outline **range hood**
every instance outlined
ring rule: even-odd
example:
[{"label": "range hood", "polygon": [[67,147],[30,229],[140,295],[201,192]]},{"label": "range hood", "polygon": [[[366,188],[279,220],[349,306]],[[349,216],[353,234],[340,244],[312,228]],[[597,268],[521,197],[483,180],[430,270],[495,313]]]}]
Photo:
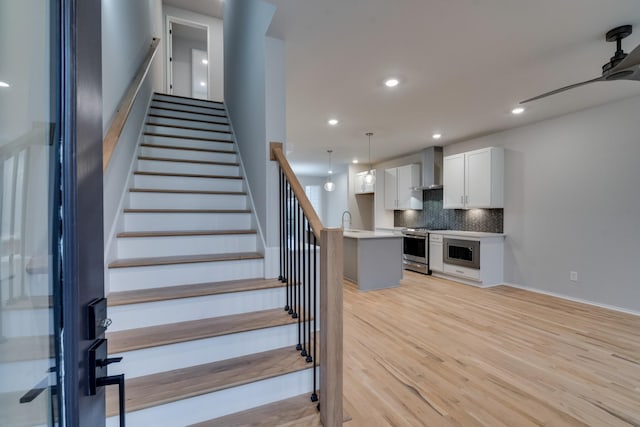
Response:
[{"label": "range hood", "polygon": [[413,190],[431,190],[443,188],[442,184],[443,166],[443,148],[439,146],[434,146],[426,148],[422,152],[422,186],[414,187]]}]

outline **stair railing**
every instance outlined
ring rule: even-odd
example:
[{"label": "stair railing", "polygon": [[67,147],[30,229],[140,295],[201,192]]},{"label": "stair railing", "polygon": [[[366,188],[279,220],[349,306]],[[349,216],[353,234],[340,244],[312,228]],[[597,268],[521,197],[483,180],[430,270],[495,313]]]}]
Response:
[{"label": "stair railing", "polygon": [[[270,146],[270,159],[278,163],[279,171],[280,251],[280,280],[286,284],[286,297],[283,305],[285,311],[298,321],[298,342],[296,348],[308,363],[313,363],[313,389],[311,401],[318,401],[322,425],[326,427],[341,426],[343,421],[343,334],[342,311],[343,253],[343,234],[341,229],[324,227],[284,154],[282,143],[272,142]],[[319,385],[317,376],[319,370]],[[319,401],[318,390],[321,396]]]},{"label": "stair railing", "polygon": [[133,106],[140,89],[148,74],[153,60],[157,52],[160,41],[160,38],[153,38],[152,42],[146,55],[136,74],[128,87],[119,104],[114,118],[109,127],[103,139],[103,173],[106,171]]}]

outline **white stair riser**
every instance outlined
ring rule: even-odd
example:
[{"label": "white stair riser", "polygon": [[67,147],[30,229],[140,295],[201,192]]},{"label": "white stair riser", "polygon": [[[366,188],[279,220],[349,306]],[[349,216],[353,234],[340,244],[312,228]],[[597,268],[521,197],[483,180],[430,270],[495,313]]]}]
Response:
[{"label": "white stair riser", "polygon": [[239,162],[236,153],[225,153],[215,152],[197,151],[178,149],[161,148],[142,146],[141,149],[141,155],[144,156],[165,158],[189,160],[204,161],[209,161],[233,163]]},{"label": "white stair riser", "polygon": [[113,292],[140,289],[148,289],[157,287],[174,286],[189,283],[202,283],[214,281],[221,281],[247,279],[264,277],[264,259],[247,259],[241,260],[208,262],[139,267],[113,268],[109,269],[110,281],[110,291]]},{"label": "white stair riser", "polygon": [[[55,366],[55,359],[30,360],[11,362],[6,362],[0,363],[0,376],[3,380],[0,383],[0,393],[5,393],[18,391],[25,392],[33,388],[36,384],[40,383],[46,375],[50,367]],[[54,378],[55,374],[51,372],[52,384],[56,382]]]},{"label": "white stair riser", "polygon": [[[194,105],[188,105],[178,104],[171,102],[165,102],[161,100],[153,100],[151,106],[152,107],[165,108],[178,110],[182,111],[193,112],[211,115],[225,115],[226,113],[224,109],[219,109],[222,108],[217,106],[209,107],[205,107]],[[173,101],[176,102],[182,102],[180,101]]]},{"label": "white stair riser", "polygon": [[205,194],[158,193],[140,192],[130,192],[130,207],[136,209],[168,209],[172,208],[189,209],[247,209],[247,195]]},{"label": "white stair riser", "polygon": [[172,111],[161,109],[153,108],[153,104],[148,112],[151,114],[162,115],[167,116],[171,116],[175,118],[183,118],[190,119],[207,121],[212,122],[217,122],[228,123],[227,117],[221,117],[206,115],[190,113],[191,112]]},{"label": "white stair riser", "polygon": [[235,145],[228,142],[196,140],[194,139],[183,139],[179,138],[144,135],[143,139],[144,142],[158,145],[166,145],[189,148],[194,148],[218,150],[227,151],[231,152],[235,150]]},{"label": "white stair riser", "polygon": [[166,117],[160,117],[148,116],[145,123],[156,124],[164,124],[169,125],[191,127],[205,130],[209,130],[230,131],[230,126],[227,124],[220,124],[208,121],[188,120],[181,119],[167,118],[171,115],[161,115]]},{"label": "white stair riser", "polygon": [[109,317],[113,322],[109,328],[110,332],[129,329],[209,318],[213,316],[217,317],[278,308],[284,307],[286,287],[275,288],[195,297],[109,307]]},{"label": "white stair riser", "polygon": [[136,174],[134,177],[135,188],[156,189],[194,190],[201,191],[230,191],[239,192],[243,191],[243,180],[237,179],[196,178],[192,177],[158,176],[152,175],[142,175]]},{"label": "white stair riser", "polygon": [[216,175],[231,176],[239,176],[239,166],[218,165],[194,163],[148,160],[138,160],[138,170],[148,172],[159,172],[174,173],[195,174]]},{"label": "white stair riser", "polygon": [[121,237],[117,239],[117,252],[120,259],[147,257],[156,257],[221,253],[256,252],[256,234],[242,234],[240,235],[189,236],[143,237]]},{"label": "white stair riser", "polygon": [[177,102],[197,106],[205,107],[224,108],[224,104],[220,102],[213,102],[204,100],[188,98],[183,98],[172,96],[160,94],[155,94],[153,98],[154,101],[166,101]]},{"label": "white stair riser", "polygon": [[251,214],[247,213],[245,214],[187,213],[124,213],[124,227],[125,231],[143,231],[166,230],[170,229],[175,230],[201,230],[206,229],[229,230],[247,229],[251,227]]},{"label": "white stair riser", "polygon": [[200,138],[232,140],[232,135],[226,132],[221,132],[209,130],[200,130],[186,129],[162,126],[146,125],[145,132],[181,136]]},{"label": "white stair riser", "polygon": [[225,360],[280,348],[289,347],[295,352],[298,334],[297,324],[285,325],[225,335],[209,338],[131,351],[110,355],[110,357],[123,357],[124,363],[110,366],[109,374],[119,374],[124,373],[126,378],[132,378]]},{"label": "white stair riser", "polygon": [[34,336],[51,335],[54,333],[52,320],[52,314],[51,309],[41,309],[21,310],[2,310],[3,330],[3,335],[8,338],[13,337]]},{"label": "white stair riser", "polygon": [[[312,385],[312,369],[305,370],[252,383],[222,390],[212,393],[182,400],[155,407],[133,412],[127,414],[127,425],[135,426],[174,427],[180,425],[187,425],[208,420],[255,407],[290,398],[305,393],[311,393]],[[118,416],[107,418],[106,427],[118,427]]]}]

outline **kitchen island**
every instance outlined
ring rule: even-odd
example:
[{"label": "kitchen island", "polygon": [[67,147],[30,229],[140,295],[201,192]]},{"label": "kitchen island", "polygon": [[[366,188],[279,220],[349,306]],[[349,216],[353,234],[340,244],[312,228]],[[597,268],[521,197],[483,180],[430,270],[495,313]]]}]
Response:
[{"label": "kitchen island", "polygon": [[402,253],[402,236],[388,232],[357,230],[344,230],[344,278],[357,284],[360,290],[365,291],[399,286],[403,274]]}]

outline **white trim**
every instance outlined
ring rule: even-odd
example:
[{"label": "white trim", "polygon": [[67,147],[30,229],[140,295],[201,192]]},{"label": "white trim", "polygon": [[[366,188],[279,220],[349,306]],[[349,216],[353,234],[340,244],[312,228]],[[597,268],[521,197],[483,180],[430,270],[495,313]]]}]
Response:
[{"label": "white trim", "polygon": [[579,298],[572,297],[565,295],[557,293],[524,286],[505,282],[501,285],[532,292],[550,296],[575,302],[598,307],[615,311],[633,315],[640,316],[640,312],[616,306],[605,304],[599,303],[592,301]]},{"label": "white trim", "polygon": [[173,35],[169,33],[170,24],[175,23],[182,25],[203,29],[206,31],[207,49],[207,58],[209,62],[207,66],[207,100],[211,100],[210,64],[211,59],[211,36],[210,38],[211,29],[209,25],[207,24],[168,14],[166,15],[165,30],[165,34],[167,42],[165,47],[166,55],[165,59],[167,80],[166,83],[166,94],[173,94],[173,87],[172,89],[173,78],[172,61],[170,60],[172,57],[172,51]]},{"label": "white trim", "polygon": [[450,275],[450,274],[432,271],[432,276],[435,277],[471,286],[484,289],[493,287],[501,285],[501,283],[491,284],[484,284],[483,282],[470,280],[459,276]]}]

